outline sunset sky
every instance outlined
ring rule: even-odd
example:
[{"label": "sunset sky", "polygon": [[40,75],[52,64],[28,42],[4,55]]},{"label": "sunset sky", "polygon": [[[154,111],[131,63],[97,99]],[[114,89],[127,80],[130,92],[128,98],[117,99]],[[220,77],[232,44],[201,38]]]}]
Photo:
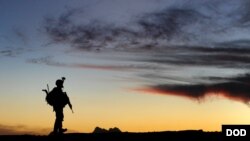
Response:
[{"label": "sunset sky", "polygon": [[7,134],[48,134],[52,129],[54,122],[55,114],[50,106],[45,102],[45,93],[41,91],[49,85],[50,91],[55,85],[55,80],[66,77],[64,88],[71,100],[74,111],[73,115],[67,106],[64,111],[64,127],[69,129],[69,132],[81,132],[88,133],[93,131],[95,127],[108,128],[119,127],[122,131],[137,132],[176,130],[188,130],[221,131],[221,124],[250,124],[250,2],[245,0],[140,0],[31,0],[0,0],[0,113],[0,135]]}]

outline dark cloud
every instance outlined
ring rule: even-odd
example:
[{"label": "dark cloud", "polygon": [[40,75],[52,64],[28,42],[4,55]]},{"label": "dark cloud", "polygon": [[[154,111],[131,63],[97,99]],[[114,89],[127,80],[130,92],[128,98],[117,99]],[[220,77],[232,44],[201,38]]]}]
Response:
[{"label": "dark cloud", "polygon": [[[196,99],[200,99],[213,94],[220,95],[230,99],[237,100],[248,103],[250,99],[246,93],[250,90],[249,83],[245,80],[249,78],[248,74],[243,76],[231,77],[242,73],[246,73],[250,67],[250,47],[250,26],[249,14],[250,16],[249,3],[247,0],[241,0],[237,1],[231,0],[225,2],[218,0],[192,1],[181,1],[173,2],[164,8],[135,14],[124,23],[108,22],[101,19],[90,19],[88,16],[89,21],[80,22],[75,19],[84,19],[86,15],[82,14],[77,11],[67,11],[58,17],[52,18],[46,18],[43,27],[46,34],[52,42],[66,44],[81,51],[92,50],[96,50],[100,51],[104,50],[121,51],[137,57],[128,58],[126,59],[144,65],[129,66],[131,65],[98,65],[76,64],[68,64],[48,61],[46,60],[29,60],[33,63],[39,63],[56,66],[83,68],[89,68],[113,70],[141,69],[137,75],[153,85],[143,90],[160,93],[177,95]],[[225,74],[219,73],[217,71],[225,71]],[[153,68],[152,66],[159,66]]]},{"label": "dark cloud", "polygon": [[240,9],[242,13],[240,17],[239,24],[240,22],[240,26],[247,27],[249,27],[250,25],[250,2],[247,0],[243,0],[242,5],[240,8]]},{"label": "dark cloud", "polygon": [[72,15],[68,11],[67,13],[62,15],[68,15],[66,16],[62,16],[57,19],[50,18],[46,18],[45,21],[45,31],[49,36],[51,38],[52,42],[61,43],[66,43],[72,46],[81,48],[82,49],[96,49],[106,47],[108,46],[108,43],[116,43],[121,42],[129,40],[128,37],[131,38],[135,37],[136,33],[134,31],[124,28],[118,27],[97,21],[91,21],[90,23],[81,25],[77,25],[70,20],[70,15]]},{"label": "dark cloud", "polygon": [[84,49],[107,48],[121,48],[124,50],[132,48],[140,48],[145,49],[149,45],[154,48],[164,45],[178,45],[182,44],[189,45],[200,45],[210,47],[211,45],[215,46],[219,42],[227,42],[228,35],[232,35],[232,39],[239,35],[232,29],[237,29],[238,32],[243,32],[249,34],[249,30],[247,26],[243,27],[248,20],[247,19],[250,12],[244,12],[248,9],[245,5],[245,0],[241,0],[237,2],[231,1],[227,3],[216,0],[213,1],[193,2],[191,6],[189,2],[186,2],[180,6],[175,5],[169,6],[167,8],[147,13],[140,13],[139,15],[135,15],[126,21],[128,22],[123,24],[115,23],[108,23],[100,19],[91,19],[87,22],[80,22],[75,19],[84,19],[86,15],[80,14],[79,10],[68,10],[60,16],[56,18],[45,18],[44,27],[45,32],[53,42],[60,43],[66,43],[72,46],[79,47]]},{"label": "dark cloud", "polygon": [[184,47],[186,46],[180,47],[181,46],[177,47],[167,47],[169,48],[164,50],[160,50],[156,53],[151,54],[153,55],[148,54],[147,58],[137,59],[137,61],[147,62],[161,64],[161,65],[184,66],[206,66],[224,68],[249,68],[250,66],[249,62],[250,58],[248,54],[250,53],[250,49],[248,48],[228,48],[222,47],[218,48],[196,47]]},{"label": "dark cloud", "polygon": [[[237,77],[227,78],[223,78],[224,82],[209,84],[177,84],[179,85],[163,84],[155,85],[135,90],[141,91],[155,93],[170,95],[185,97],[189,97],[188,98],[200,100],[210,96],[213,95],[223,96],[224,97],[233,100],[240,101],[248,105],[250,105],[250,97],[249,93],[250,89],[250,76],[249,74],[245,74]],[[215,79],[218,80],[218,78]]]},{"label": "dark cloud", "polygon": [[243,39],[241,40],[236,40],[224,42],[219,43],[218,45],[224,47],[231,47],[238,48],[242,47],[247,48],[250,46],[250,40]]},{"label": "dark cloud", "polygon": [[191,9],[187,9],[169,8],[162,11],[156,12],[143,15],[138,21],[139,26],[143,29],[142,33],[144,34],[143,36],[154,39],[159,39],[157,38],[168,40],[170,40],[179,36],[180,40],[190,40],[190,38],[195,38],[193,34],[189,34],[183,30],[185,30],[185,27],[198,21],[201,21],[207,18],[197,11]]}]

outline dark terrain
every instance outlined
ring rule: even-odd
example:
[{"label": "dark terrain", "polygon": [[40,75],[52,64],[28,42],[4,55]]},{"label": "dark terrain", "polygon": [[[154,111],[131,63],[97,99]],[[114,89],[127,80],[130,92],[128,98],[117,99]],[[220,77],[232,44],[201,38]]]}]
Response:
[{"label": "dark terrain", "polygon": [[22,140],[27,141],[45,141],[49,140],[74,141],[221,141],[223,140],[221,132],[205,132],[201,130],[188,130],[184,131],[169,131],[159,132],[137,133],[124,132],[120,133],[110,133],[112,132],[104,133],[71,133],[60,135],[49,136],[23,135],[4,135],[0,136],[0,140],[3,141],[18,141]]}]

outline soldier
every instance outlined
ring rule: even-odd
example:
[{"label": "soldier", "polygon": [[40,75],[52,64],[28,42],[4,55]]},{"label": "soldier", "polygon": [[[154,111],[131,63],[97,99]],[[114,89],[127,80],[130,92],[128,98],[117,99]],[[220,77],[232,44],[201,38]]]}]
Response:
[{"label": "soldier", "polygon": [[50,134],[61,134],[67,131],[67,129],[62,128],[63,126],[62,124],[64,116],[63,112],[63,108],[68,104],[72,111],[73,112],[72,108],[72,104],[70,102],[69,98],[66,93],[62,91],[63,85],[65,79],[63,76],[62,79],[58,79],[55,84],[56,84],[56,87],[50,92],[48,92],[49,90],[48,91],[44,89],[43,91],[45,91],[47,95],[46,97],[46,101],[52,106],[53,106],[53,110],[55,111],[56,117],[54,125],[54,129],[52,133]]}]

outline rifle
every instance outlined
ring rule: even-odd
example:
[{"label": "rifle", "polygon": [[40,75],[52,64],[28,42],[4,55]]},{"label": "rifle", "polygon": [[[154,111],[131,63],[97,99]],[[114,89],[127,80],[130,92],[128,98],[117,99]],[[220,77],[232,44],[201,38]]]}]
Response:
[{"label": "rifle", "polygon": [[[69,97],[68,99],[68,104],[72,112],[73,113],[74,113],[71,102],[70,103]],[[62,77],[62,78],[63,83],[66,79],[65,77]],[[68,97],[67,95],[67,94],[68,93],[64,92],[66,95]]]},{"label": "rifle", "polygon": [[49,94],[50,90],[49,92],[49,85],[47,83],[47,90],[45,89],[41,90],[43,91],[47,94]]},{"label": "rifle", "polygon": [[72,112],[73,113],[74,113],[71,102],[70,101],[69,97],[68,97],[66,92],[63,93],[67,96],[68,100],[68,104]]},{"label": "rifle", "polygon": [[72,112],[73,113],[74,113],[71,103],[69,106]]}]

